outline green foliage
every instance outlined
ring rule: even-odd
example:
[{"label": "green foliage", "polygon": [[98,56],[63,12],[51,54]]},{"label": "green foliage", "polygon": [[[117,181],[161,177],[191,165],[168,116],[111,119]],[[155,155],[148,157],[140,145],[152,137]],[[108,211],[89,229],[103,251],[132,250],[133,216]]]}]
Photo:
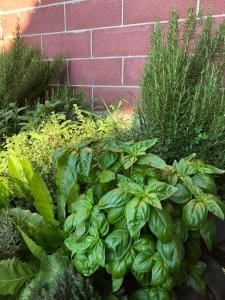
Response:
[{"label": "green foliage", "polygon": [[[159,297],[170,299],[173,294],[173,288],[185,282],[192,286],[196,291],[203,294],[205,289],[205,284],[202,276],[206,265],[200,261],[201,251],[199,246],[201,235],[209,250],[211,249],[214,237],[214,223],[208,219],[208,212],[215,214],[219,218],[224,219],[225,208],[223,202],[211,191],[213,180],[212,174],[221,174],[225,172],[195,159],[193,154],[169,165],[159,157],[149,152],[150,148],[155,147],[156,140],[152,139],[139,142],[123,142],[117,139],[107,139],[99,141],[83,141],[75,147],[70,146],[56,151],[53,156],[56,167],[56,185],[57,191],[53,209],[49,196],[49,192],[40,177],[33,172],[29,172],[28,180],[28,188],[35,199],[32,209],[36,208],[41,215],[19,208],[9,209],[10,214],[14,217],[16,224],[22,228],[21,233],[30,252],[41,262],[39,272],[23,291],[24,295],[37,291],[44,296],[53,293],[59,287],[52,285],[51,278],[55,277],[59,270],[63,274],[62,263],[68,261],[67,253],[69,249],[76,270],[84,276],[92,276],[98,271],[104,269],[112,276],[112,292],[119,291],[129,272],[135,277],[140,288],[131,297]],[[49,206],[52,218],[46,218],[46,211],[39,208],[42,203]],[[202,179],[206,176],[211,179],[202,188]],[[49,278],[43,286],[43,278]],[[54,253],[56,248],[60,248],[59,253]],[[37,194],[33,191],[41,191],[42,195]],[[99,148],[103,149],[99,156]],[[35,190],[32,183],[35,182]]]},{"label": "green foliage", "polygon": [[215,26],[212,17],[204,18],[197,18],[194,11],[190,9],[183,27],[178,21],[179,16],[176,10],[172,11],[169,23],[165,31],[159,23],[153,28],[151,45],[141,84],[142,98],[138,106],[137,115],[142,135],[159,138],[157,151],[165,159],[178,159],[194,152],[203,160],[224,167],[225,157],[225,97],[224,86],[225,48],[225,23]]},{"label": "green foliage", "polygon": [[50,82],[57,77],[58,77],[63,68],[63,60],[59,57],[50,62],[51,61],[46,61],[40,51],[31,46],[25,44],[20,35],[20,29],[18,26],[16,35],[9,51],[1,51],[0,56],[0,109],[4,109],[11,103],[17,104],[18,107],[25,107],[27,104],[32,105],[39,97],[44,96]]}]

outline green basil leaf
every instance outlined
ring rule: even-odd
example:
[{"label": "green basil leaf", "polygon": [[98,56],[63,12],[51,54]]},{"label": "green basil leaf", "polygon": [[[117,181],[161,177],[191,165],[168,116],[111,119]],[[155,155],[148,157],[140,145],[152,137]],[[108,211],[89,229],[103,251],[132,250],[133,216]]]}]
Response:
[{"label": "green basil leaf", "polygon": [[204,204],[208,210],[209,211],[215,215],[219,218],[223,220],[224,220],[224,213],[219,204],[217,203],[219,199],[215,196],[211,194],[206,194],[204,200]]},{"label": "green basil leaf", "polygon": [[154,239],[153,236],[149,235],[144,235],[138,240],[134,241],[132,247],[135,251],[139,252],[146,251],[154,252],[156,248],[156,244]]},{"label": "green basil leaf", "polygon": [[104,150],[113,152],[117,153],[121,153],[123,152],[122,145],[118,140],[114,139],[109,139],[111,140],[108,140],[103,149]]},{"label": "green basil leaf", "polygon": [[170,291],[174,288],[175,284],[175,280],[173,276],[170,276],[168,277],[167,278],[162,284],[161,287],[166,290],[169,291]]},{"label": "green basil leaf", "polygon": [[98,174],[100,184],[101,183],[106,183],[111,181],[115,179],[115,173],[109,170],[104,170]]},{"label": "green basil leaf", "polygon": [[115,230],[108,235],[105,240],[106,248],[109,253],[109,255],[111,255],[110,259],[116,259],[118,260],[123,259],[123,258],[127,253],[129,250],[131,246],[132,240],[129,233],[127,229],[118,229],[116,230]]},{"label": "green basil leaf", "polygon": [[197,293],[204,295],[206,290],[206,284],[204,280],[201,276],[194,276],[193,274],[189,274],[186,281],[187,281],[187,284],[193,288]]},{"label": "green basil leaf", "polygon": [[149,196],[144,197],[143,200],[144,201],[150,205],[156,208],[161,209],[162,209],[162,206],[160,201],[157,195],[153,193],[151,194],[151,193],[147,195]]},{"label": "green basil leaf", "polygon": [[108,211],[108,213],[107,218],[110,224],[113,224],[120,220],[123,216],[124,218],[124,206],[121,206],[119,207],[110,208]]},{"label": "green basil leaf", "polygon": [[89,225],[87,221],[84,221],[76,225],[76,228],[73,234],[74,240],[75,242],[79,242],[87,235],[89,227]]},{"label": "green basil leaf", "polygon": [[149,289],[148,297],[150,297],[147,299],[162,300],[171,300],[170,294],[166,291],[160,288],[153,288]]},{"label": "green basil leaf", "polygon": [[74,264],[77,271],[85,276],[89,277],[90,276],[94,273],[95,273],[99,266],[94,257],[93,254],[88,252],[89,253],[82,254],[84,253],[77,253],[74,257]]},{"label": "green basil leaf", "polygon": [[157,141],[157,139],[148,139],[150,140],[146,140],[140,141],[126,148],[125,151],[126,152],[133,155],[137,156],[141,155],[145,155],[145,151],[155,145]]},{"label": "green basil leaf", "polygon": [[128,201],[125,207],[125,215],[127,223],[127,226],[131,236],[134,240],[137,240],[140,236],[140,232],[146,223],[149,217],[149,213],[150,209],[149,210],[149,205],[146,203],[140,198],[136,197]]},{"label": "green basil leaf", "polygon": [[151,270],[153,265],[153,261],[154,251],[150,250],[152,251],[144,251],[139,253],[135,258],[132,265],[132,270],[134,270],[136,272],[146,273],[150,271]]},{"label": "green basil leaf", "polygon": [[69,233],[75,230],[76,226],[76,214],[74,213],[70,215],[66,218],[64,225],[64,231],[65,233]]},{"label": "green basil leaf", "polygon": [[169,273],[169,270],[167,266],[164,262],[159,253],[156,253],[153,258],[152,276],[151,285],[154,286],[158,286],[162,284],[167,278]]},{"label": "green basil leaf", "polygon": [[215,240],[216,229],[214,221],[210,219],[208,219],[203,225],[200,229],[200,232],[203,239],[209,251],[213,250],[212,249],[214,238]]},{"label": "green basil leaf", "polygon": [[106,209],[114,207],[118,207],[124,205],[130,198],[130,196],[125,193],[124,192],[121,188],[116,188],[109,192],[104,195],[99,201],[98,205],[100,209]]},{"label": "green basil leaf", "polygon": [[148,298],[149,290],[148,288],[143,288],[141,289],[136,290],[132,295],[131,294],[130,300],[150,300],[149,296]]},{"label": "green basil leaf", "polygon": [[99,159],[99,161],[98,161],[100,166],[103,170],[107,169],[113,165],[116,161],[118,157],[118,154],[116,153],[110,152],[107,152],[103,153]]},{"label": "green basil leaf", "polygon": [[184,249],[182,244],[179,238],[175,237],[168,243],[162,243],[159,239],[157,242],[157,249],[161,256],[171,272],[176,272],[180,269],[182,261],[184,257]]},{"label": "green basil leaf", "polygon": [[121,164],[123,165],[124,169],[129,169],[137,160],[138,159],[134,156],[131,155],[127,155],[121,158]]},{"label": "green basil leaf", "polygon": [[124,278],[123,277],[118,279],[113,277],[112,278],[112,290],[113,292],[117,292],[121,287],[123,283]]},{"label": "green basil leaf", "polygon": [[188,202],[190,199],[191,201],[192,196],[189,190],[182,184],[178,183],[175,187],[177,188],[177,190],[170,198],[172,201],[178,204],[184,204]]},{"label": "green basil leaf", "polygon": [[173,220],[173,224],[174,232],[180,239],[183,243],[187,240],[188,236],[188,231],[183,224],[180,218],[176,218],[178,219]]},{"label": "green basil leaf", "polygon": [[95,246],[94,245],[93,252],[93,256],[98,264],[99,265],[103,267],[105,266],[105,247],[102,240],[99,240]]},{"label": "green basil leaf", "polygon": [[143,188],[144,187],[136,183],[131,179],[123,175],[118,174],[118,184],[119,188],[125,192],[125,193],[129,193],[136,196],[145,196]]},{"label": "green basil leaf", "polygon": [[203,190],[203,192],[215,194],[217,193],[217,188],[214,180],[212,176],[205,174],[201,174],[203,175],[196,175],[192,177],[192,179],[193,183]]},{"label": "green basil leaf", "polygon": [[127,267],[125,262],[122,258],[122,260],[117,260],[111,261],[108,265],[107,263],[106,268],[107,272],[113,276],[113,278],[118,279],[122,279],[120,278],[124,277],[127,272]]},{"label": "green basil leaf", "polygon": [[96,228],[101,236],[105,236],[108,233],[109,229],[109,224],[103,212],[101,211],[96,207],[92,210],[90,221],[91,226]]},{"label": "green basil leaf", "polygon": [[92,205],[89,201],[84,198],[85,199],[78,200],[77,202],[73,203],[72,202],[71,208],[72,212],[76,214],[75,219],[76,224],[78,224],[88,219],[90,215],[92,209]]},{"label": "green basil leaf", "polygon": [[146,190],[146,193],[155,193],[160,200],[163,200],[168,198],[172,196],[177,190],[177,188],[173,186],[163,182],[161,182],[156,179],[150,179],[149,178],[148,183]]},{"label": "green basil leaf", "polygon": [[79,169],[79,173],[84,176],[87,177],[89,174],[92,158],[92,149],[88,147],[84,147],[80,152],[80,158]]},{"label": "green basil leaf", "polygon": [[167,243],[172,239],[173,233],[173,225],[172,220],[170,216],[166,211],[165,209],[159,210],[161,209],[154,208],[150,210],[149,222],[148,220],[149,227],[153,234],[160,240],[165,243]]},{"label": "green basil leaf", "polygon": [[183,209],[182,220],[182,221],[186,228],[191,229],[189,230],[194,230],[198,229],[203,225],[207,218],[207,210],[205,204],[196,200],[192,200],[186,204]]},{"label": "green basil leaf", "polygon": [[193,265],[189,265],[188,267],[189,271],[193,274],[192,275],[196,276],[200,276],[203,275],[204,272],[206,268],[206,264],[204,262],[200,261],[199,260],[196,264],[196,261]]},{"label": "green basil leaf", "polygon": [[93,248],[96,244],[96,239],[91,236],[87,236],[83,238],[80,242],[77,243],[75,238],[72,236],[68,237],[70,238],[65,239],[64,243],[67,248],[72,252],[72,256],[73,255],[76,253],[84,253],[88,251]]},{"label": "green basil leaf", "polygon": [[154,154],[150,153],[147,153],[147,154],[139,159],[138,164],[143,165],[151,166],[152,168],[161,169],[159,170],[164,170],[168,168],[168,167],[165,161],[158,156]]}]

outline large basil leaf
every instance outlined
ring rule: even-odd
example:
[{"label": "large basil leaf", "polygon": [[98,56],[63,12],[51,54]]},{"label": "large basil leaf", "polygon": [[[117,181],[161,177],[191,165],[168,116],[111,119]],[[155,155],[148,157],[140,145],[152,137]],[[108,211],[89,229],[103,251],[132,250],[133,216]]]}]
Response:
[{"label": "large basil leaf", "polygon": [[149,235],[144,235],[138,240],[134,241],[132,247],[135,251],[139,252],[146,251],[152,251],[154,252],[156,248],[156,244],[154,239],[153,236]]},{"label": "large basil leaf", "polygon": [[107,169],[113,165],[117,159],[118,158],[118,154],[116,153],[110,152],[107,152],[103,153],[99,159],[99,164],[102,169]]},{"label": "large basil leaf", "polygon": [[114,207],[118,207],[124,205],[130,198],[130,196],[125,193],[124,192],[121,188],[116,188],[104,195],[99,201],[98,205],[100,209],[105,209]]},{"label": "large basil leaf", "polygon": [[93,256],[98,264],[99,265],[103,267],[105,267],[105,246],[102,240],[99,240],[95,246],[94,245],[93,252]]},{"label": "large basil leaf", "polygon": [[76,225],[76,228],[74,232],[73,233],[74,240],[77,242],[80,242],[88,233],[89,226],[89,222],[88,221],[84,221]]},{"label": "large basil leaf", "polygon": [[167,243],[172,239],[173,233],[173,225],[172,220],[170,216],[166,211],[165,209],[159,210],[161,209],[153,208],[150,211],[149,222],[148,220],[149,227],[153,234],[160,240],[165,243]]},{"label": "large basil leaf", "polygon": [[207,193],[211,193],[216,194],[217,192],[217,188],[214,180],[212,176],[206,174],[202,174],[200,175],[196,175],[192,177],[192,179],[193,183],[203,190],[203,191]]},{"label": "large basil leaf", "polygon": [[74,264],[77,271],[85,276],[91,276],[97,270],[99,266],[96,260],[94,254],[93,256],[92,252],[88,252],[84,254],[80,253],[77,253],[74,257]]},{"label": "large basil leaf", "polygon": [[134,156],[130,155],[125,155],[127,156],[123,156],[121,159],[121,164],[123,165],[124,169],[129,169],[137,160],[138,159]]},{"label": "large basil leaf", "polygon": [[188,236],[188,230],[183,224],[181,219],[180,218],[176,218],[178,219],[173,220],[173,224],[174,232],[180,239],[183,243],[187,240]]},{"label": "large basil leaf", "polygon": [[115,173],[109,170],[104,170],[98,174],[100,184],[101,183],[106,183],[111,181],[115,179]]},{"label": "large basil leaf", "polygon": [[156,253],[153,258],[152,276],[151,285],[154,286],[158,286],[162,284],[167,278],[169,273],[169,270],[167,266],[164,262],[159,253]]},{"label": "large basil leaf", "polygon": [[92,158],[92,149],[88,147],[84,147],[80,152],[79,172],[79,174],[83,175],[83,176],[87,177],[89,174]]},{"label": "large basil leaf", "polygon": [[71,192],[74,188],[77,181],[78,163],[76,154],[72,152],[68,157],[66,160],[64,156],[58,159],[56,163],[57,164],[56,181],[58,190],[57,193],[57,202],[58,216],[61,222],[63,222],[65,218],[65,207],[67,203],[68,203],[70,199],[69,199]]},{"label": "large basil leaf", "polygon": [[112,278],[112,291],[115,292],[119,290],[123,283],[124,278],[123,277],[118,279],[113,277]]},{"label": "large basil leaf", "polygon": [[116,260],[109,262],[106,266],[106,268],[107,272],[113,276],[113,278],[118,279],[122,279],[120,278],[124,277],[127,272],[127,266],[125,260],[121,259],[122,260]]},{"label": "large basil leaf", "polygon": [[197,200],[192,200],[186,204],[183,209],[182,220],[182,221],[186,228],[191,229],[189,230],[194,230],[198,229],[203,225],[207,218],[207,210],[205,204]]},{"label": "large basil leaf", "polygon": [[220,201],[217,197],[211,194],[206,194],[205,193],[203,202],[206,207],[208,210],[209,211],[215,215],[219,218],[223,220],[224,220],[224,213],[218,202]]},{"label": "large basil leaf", "polygon": [[140,141],[130,146],[124,148],[124,151],[134,156],[136,156],[145,155],[145,151],[155,145],[157,141],[157,139],[148,139],[150,140],[146,140]]},{"label": "large basil leaf", "polygon": [[160,200],[163,200],[168,198],[174,194],[177,190],[177,188],[173,186],[163,182],[161,182],[156,179],[151,178],[151,179],[148,180],[148,184],[145,190],[147,194],[148,193],[155,193]]},{"label": "large basil leaf", "polygon": [[131,179],[123,175],[118,174],[118,185],[122,191],[123,190],[125,193],[129,193],[136,196],[145,196],[143,186],[136,183]]},{"label": "large basil leaf", "polygon": [[108,214],[107,217],[110,224],[113,224],[120,220],[123,216],[124,218],[124,206],[122,206],[118,207],[111,208],[108,210]]},{"label": "large basil leaf", "polygon": [[106,248],[108,252],[109,256],[108,258],[111,260],[112,259],[120,260],[121,259],[126,255],[129,250],[131,246],[132,240],[129,233],[127,229],[119,229],[115,230],[108,235],[105,240]]},{"label": "large basil leaf", "polygon": [[189,265],[188,268],[190,272],[188,275],[187,280],[187,284],[191,286],[194,290],[200,294],[205,294],[206,286],[206,284],[202,276],[204,271],[206,267],[206,264],[200,261],[198,261],[198,262],[192,265]]},{"label": "large basil leaf", "polygon": [[64,243],[67,248],[72,252],[72,256],[73,255],[76,253],[84,253],[88,251],[93,248],[96,244],[97,242],[95,238],[91,236],[87,235],[81,241],[77,243],[75,238],[72,236],[68,237],[70,238],[65,239]]},{"label": "large basil leaf", "polygon": [[182,184],[178,183],[175,187],[177,188],[177,190],[170,198],[172,201],[178,204],[184,204],[188,202],[190,199],[191,201],[192,196],[189,190]]},{"label": "large basil leaf", "polygon": [[154,193],[148,193],[143,199],[145,202],[154,207],[160,209],[162,209],[162,206],[160,200],[156,194]]},{"label": "large basil leaf", "polygon": [[158,156],[154,154],[150,153],[147,153],[147,154],[139,159],[138,164],[143,165],[147,165],[157,169],[164,170],[168,167],[165,161]]},{"label": "large basil leaf", "polygon": [[203,225],[200,229],[200,232],[203,239],[209,251],[211,251],[212,250],[213,242],[215,238],[216,229],[214,221],[212,219],[208,219]]},{"label": "large basil leaf", "polygon": [[130,299],[133,300],[171,300],[170,293],[165,290],[161,288],[141,288],[143,289],[139,289],[132,294]]},{"label": "large basil leaf", "polygon": [[15,258],[11,259],[5,260],[0,261],[0,294],[3,295],[13,295],[17,293],[25,283],[28,279],[29,280],[37,274],[37,268],[33,266],[31,266],[26,263],[24,263]]},{"label": "large basil leaf", "polygon": [[76,226],[76,214],[74,213],[70,215],[66,218],[64,225],[64,231],[65,233],[69,233],[75,230]]},{"label": "large basil leaf", "polygon": [[166,264],[171,272],[177,272],[181,266],[182,261],[184,257],[184,249],[182,244],[179,238],[175,237],[173,237],[173,239],[168,243],[162,243],[159,239],[157,242],[157,249]]},{"label": "large basil leaf", "polygon": [[146,250],[144,251],[139,253],[135,258],[132,265],[132,270],[134,270],[136,272],[146,273],[150,271],[152,268],[153,264],[153,260],[154,252],[153,250],[147,251]]},{"label": "large basil leaf", "polygon": [[149,213],[150,209],[149,210],[149,205],[140,198],[136,197],[128,201],[125,208],[125,215],[127,223],[127,227],[130,233],[131,237],[135,240],[139,239],[140,234],[140,230],[143,228],[147,221],[149,217]]},{"label": "large basil leaf", "polygon": [[84,197],[82,200],[82,198],[76,202],[71,204],[71,211],[76,214],[75,219],[75,223],[78,224],[88,219],[92,210],[93,204],[91,204],[89,200]]},{"label": "large basil leaf", "polygon": [[91,226],[96,228],[101,236],[105,236],[108,233],[109,229],[109,224],[103,212],[101,211],[96,207],[92,211],[90,219],[90,224]]}]

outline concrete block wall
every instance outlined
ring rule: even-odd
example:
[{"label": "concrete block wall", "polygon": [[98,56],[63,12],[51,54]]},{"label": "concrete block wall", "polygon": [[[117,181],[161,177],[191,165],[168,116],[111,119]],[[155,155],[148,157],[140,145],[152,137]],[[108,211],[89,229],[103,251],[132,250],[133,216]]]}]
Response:
[{"label": "concrete block wall", "polygon": [[47,57],[51,58],[58,54],[63,54],[66,60],[67,74],[70,84],[77,87],[85,86],[89,95],[93,97],[99,97],[110,103],[124,98],[130,105],[136,100],[140,92],[139,84],[150,41],[150,31],[158,18],[163,23],[167,23],[170,10],[175,7],[179,10],[181,22],[185,18],[187,9],[192,5],[197,13],[201,7],[206,15],[209,9],[218,21],[225,18],[225,0],[96,0],[65,1],[61,0],[0,0],[0,43],[6,46],[12,37],[19,19],[23,37],[26,41],[39,47]]}]

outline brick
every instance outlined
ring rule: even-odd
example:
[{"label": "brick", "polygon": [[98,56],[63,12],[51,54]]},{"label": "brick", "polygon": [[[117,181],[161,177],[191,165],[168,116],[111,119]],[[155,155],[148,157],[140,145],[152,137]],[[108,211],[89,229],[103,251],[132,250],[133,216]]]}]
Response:
[{"label": "brick", "polygon": [[124,60],[124,85],[134,85],[136,86],[140,84],[141,77],[143,72],[146,59],[147,58],[128,58]]},{"label": "brick", "polygon": [[141,55],[146,55],[148,52],[150,37],[150,26],[139,26],[120,28],[107,29],[95,30],[93,33],[93,56],[99,57],[104,56],[118,56]]},{"label": "brick", "polygon": [[138,23],[153,22],[159,19],[162,20],[168,20],[171,9],[175,7],[179,10],[180,18],[185,18],[187,10],[191,5],[196,9],[197,1],[195,0],[151,0],[124,0],[124,24],[133,24]]},{"label": "brick", "polygon": [[69,4],[66,5],[66,14],[67,28],[68,30],[90,28],[101,27],[117,25],[121,25],[121,18],[122,4],[121,0],[109,0],[105,1],[99,0],[88,0],[90,1],[85,1]]},{"label": "brick", "polygon": [[90,57],[90,32],[81,32],[79,33],[67,33],[48,35],[43,36],[43,47],[45,55],[46,55],[51,58],[52,57],[60,54],[64,55],[65,58],[77,58]]},{"label": "brick", "polygon": [[94,87],[94,91],[93,92],[95,101],[100,104],[103,104],[103,100],[107,105],[114,104],[114,105],[118,104],[121,100],[123,102],[123,106],[127,107],[128,106],[132,106],[136,102],[139,97],[140,93],[140,89],[138,88],[115,87],[114,87]]},{"label": "brick", "polygon": [[77,85],[81,84],[92,85],[92,84],[99,85],[119,85],[121,82],[121,75],[122,63],[121,59],[87,59],[81,60],[69,61],[69,72],[70,80],[73,84]]},{"label": "brick", "polygon": [[58,5],[60,6],[46,7],[40,8],[35,10],[16,13],[9,14],[2,16],[2,22],[3,32],[4,36],[6,36],[14,34],[16,30],[16,26],[17,26],[19,21],[21,29],[21,34],[37,34],[42,33],[55,32],[64,31],[64,10],[63,5]]},{"label": "brick", "polygon": [[38,36],[29,36],[23,37],[24,42],[27,44],[31,45],[40,49],[41,49],[41,37],[40,35]]},{"label": "brick", "polygon": [[210,13],[219,15],[221,14],[225,14],[225,1],[223,0],[200,0],[200,6],[203,10],[205,15],[206,14]]},{"label": "brick", "polygon": [[34,7],[39,6],[39,1],[37,0],[16,0],[12,1],[8,0],[0,0],[0,12],[1,10],[3,11],[14,10],[18,9]]}]

